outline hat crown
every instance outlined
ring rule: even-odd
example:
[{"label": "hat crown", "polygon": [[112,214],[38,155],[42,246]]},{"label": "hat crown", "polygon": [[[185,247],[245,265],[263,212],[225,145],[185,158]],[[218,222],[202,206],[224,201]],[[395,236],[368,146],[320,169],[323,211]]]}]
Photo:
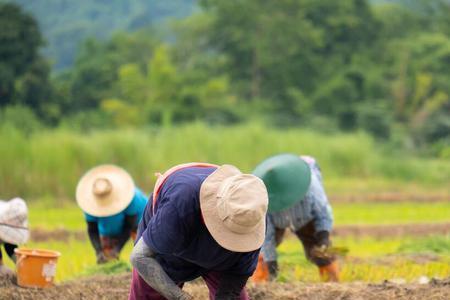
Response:
[{"label": "hat crown", "polygon": [[105,164],[97,166],[87,171],[80,179],[77,185],[76,192],[76,199],[77,203],[84,212],[95,217],[105,217],[117,214],[125,209],[131,202],[135,193],[135,186],[133,180],[128,172],[118,166]]},{"label": "hat crown", "polygon": [[255,176],[248,174],[239,174],[228,178],[223,181],[217,195],[218,201],[218,214],[226,226],[234,232],[241,233],[247,233],[252,231],[265,217],[268,205],[267,193],[263,182]]},{"label": "hat crown", "polygon": [[99,197],[103,197],[111,193],[112,189],[112,185],[110,181],[106,178],[99,178],[94,181],[92,189],[93,194]]},{"label": "hat crown", "polygon": [[298,202],[303,200],[309,188],[311,180],[311,170],[308,164],[301,158],[297,155],[291,154],[279,154],[271,157],[265,160],[257,166],[252,173],[263,180],[267,188],[269,195],[269,212],[274,212],[284,210]]}]

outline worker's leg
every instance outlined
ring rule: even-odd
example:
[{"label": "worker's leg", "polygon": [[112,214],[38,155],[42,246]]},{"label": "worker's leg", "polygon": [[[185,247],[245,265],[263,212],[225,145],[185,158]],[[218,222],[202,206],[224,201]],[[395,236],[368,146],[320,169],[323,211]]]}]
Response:
[{"label": "worker's leg", "polygon": [[315,230],[314,223],[315,222],[311,221],[301,228],[295,232],[297,236],[301,241],[303,245],[304,251],[307,259],[317,265],[319,269],[319,273],[323,281],[339,281],[339,274],[338,265],[335,256],[327,257],[319,257],[315,255],[313,250],[314,246],[320,246],[317,241],[315,237]]},{"label": "worker's leg", "polygon": [[118,258],[119,253],[115,252],[115,248],[119,241],[115,238],[106,236],[100,236],[102,251],[107,261],[119,259]]},{"label": "worker's leg", "polygon": [[321,279],[326,282],[339,282],[339,266],[337,260],[333,261],[327,265],[320,267],[319,266],[319,271]]},{"label": "worker's leg", "polygon": [[[270,261],[265,262],[261,253],[258,259],[258,263],[255,271],[251,278],[251,281],[257,283],[266,282],[270,280],[275,280],[277,276],[278,272],[278,264],[276,260]],[[277,247],[282,241],[285,233],[285,229],[275,228],[275,243]]]},{"label": "worker's leg", "polygon": [[13,271],[4,265],[3,266],[2,254],[1,245],[2,245],[0,242],[0,277],[14,275],[14,271]]},{"label": "worker's leg", "polygon": [[284,229],[276,228],[275,229],[275,236],[276,246],[279,246],[283,240],[284,236],[286,230],[283,228]]},{"label": "worker's leg", "polygon": [[132,230],[130,234],[130,236],[134,244],[136,242],[137,232],[137,230]]},{"label": "worker's leg", "polygon": [[[214,300],[217,291],[220,283],[221,273],[217,272],[210,272],[202,276],[209,290],[209,296],[211,300]],[[241,291],[239,298],[239,300],[248,300],[250,299],[244,286]]]},{"label": "worker's leg", "polygon": [[[266,262],[268,271],[270,276],[271,281],[272,280],[274,280],[277,278],[279,267],[278,269],[278,264],[276,260],[274,261],[268,261]],[[282,228],[275,228],[275,238],[276,246],[278,247],[281,243],[283,240],[286,229]]]},{"label": "worker's leg", "polygon": [[258,258],[258,261],[257,266],[251,278],[251,281],[255,283],[260,283],[267,282],[269,279],[269,271],[267,265],[264,261],[262,254],[260,254]]},{"label": "worker's leg", "polygon": [[[145,282],[140,276],[137,271],[133,269],[132,274],[132,278],[129,296],[128,300],[163,300],[167,299],[162,296]],[[181,284],[183,283],[179,284],[180,288],[182,288],[183,284]]]}]

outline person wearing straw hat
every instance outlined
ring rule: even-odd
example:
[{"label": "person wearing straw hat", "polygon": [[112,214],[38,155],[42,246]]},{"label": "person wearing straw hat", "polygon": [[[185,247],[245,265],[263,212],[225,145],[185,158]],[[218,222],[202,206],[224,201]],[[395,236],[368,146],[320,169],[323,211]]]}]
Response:
[{"label": "person wearing straw hat", "polygon": [[3,257],[1,248],[2,244],[6,253],[15,264],[16,258],[14,251],[18,244],[26,243],[29,238],[28,223],[28,211],[27,206],[24,200],[20,198],[15,198],[9,201],[0,201],[0,275],[7,275],[15,273],[3,264]]},{"label": "person wearing straw hat", "polygon": [[241,173],[236,167],[229,165],[219,166],[201,163],[190,163],[177,166],[169,170],[157,180],[151,199],[148,203],[138,230],[138,239],[131,255],[133,270],[129,300],[144,299],[194,299],[190,295],[182,290],[183,283],[199,277],[203,278],[209,290],[210,299],[222,300],[249,299],[245,289],[245,284],[256,268],[260,248],[264,240],[268,199],[267,192],[263,182],[254,175]]},{"label": "person wearing straw hat", "polygon": [[100,165],[88,171],[80,180],[77,186],[76,193],[76,199],[78,204],[84,213],[89,237],[96,254],[98,264],[104,263],[110,260],[118,259],[120,252],[130,237],[134,240],[136,235],[137,226],[142,216],[147,201],[146,197],[140,189],[136,187],[130,175],[123,169],[114,165]]},{"label": "person wearing straw hat", "polygon": [[253,173],[264,181],[269,194],[269,202],[266,238],[262,250],[262,258],[259,263],[253,281],[266,281],[277,277],[278,269],[276,248],[281,242],[286,229],[289,228],[299,239],[303,245],[307,259],[311,261],[318,266],[322,281],[338,281],[338,268],[335,255],[331,251],[330,233],[332,229],[333,222],[332,211],[323,187],[321,171],[315,159],[309,156],[301,156],[290,154],[280,154],[266,159],[256,167]]}]

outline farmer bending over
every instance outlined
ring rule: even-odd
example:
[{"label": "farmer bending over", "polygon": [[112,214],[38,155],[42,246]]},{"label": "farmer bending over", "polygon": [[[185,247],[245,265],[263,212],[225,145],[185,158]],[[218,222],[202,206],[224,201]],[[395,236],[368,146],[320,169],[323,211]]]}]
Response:
[{"label": "farmer bending over", "polygon": [[29,232],[27,227],[28,219],[28,212],[26,204],[24,200],[19,198],[15,198],[9,201],[0,201],[0,276],[14,274],[14,272],[5,266],[4,266],[1,246],[3,245],[3,247],[6,253],[15,264],[16,261],[16,256],[14,252],[18,244],[26,243],[29,237]]},{"label": "farmer bending over", "polygon": [[338,268],[335,256],[328,251],[331,244],[330,237],[333,222],[332,211],[323,187],[321,172],[314,158],[307,156],[300,157],[292,154],[280,154],[267,159],[257,166],[253,173],[264,181],[269,194],[269,202],[266,238],[262,250],[262,258],[255,273],[254,281],[266,281],[268,276],[264,274],[268,271],[271,280],[275,279],[278,272],[277,255],[276,248],[281,242],[286,229],[289,228],[299,239],[303,245],[307,259],[311,261],[318,266],[322,280],[327,281],[338,281]]},{"label": "farmer bending over", "polygon": [[77,203],[84,212],[88,233],[91,243],[95,250],[98,264],[104,263],[110,260],[118,259],[120,252],[130,236],[135,239],[138,224],[142,216],[147,200],[144,194],[136,187],[130,175],[123,169],[113,165],[101,165],[90,170],[81,178],[78,184],[76,192]]},{"label": "farmer bending over", "polygon": [[264,240],[268,199],[266,188],[261,180],[255,176],[241,173],[236,167],[229,165],[217,166],[209,164],[190,163],[172,168],[157,180],[154,190],[152,203],[148,203],[138,231],[138,240],[132,252],[131,261],[134,267],[129,299],[194,299],[182,289],[184,283],[199,277],[204,279],[209,290],[210,299],[249,299],[245,289],[245,284],[256,268],[260,248]]}]

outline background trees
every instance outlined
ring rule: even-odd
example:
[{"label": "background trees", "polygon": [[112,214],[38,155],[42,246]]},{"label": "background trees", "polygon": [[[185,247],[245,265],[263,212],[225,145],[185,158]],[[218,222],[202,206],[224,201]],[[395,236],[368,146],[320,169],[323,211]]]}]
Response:
[{"label": "background trees", "polygon": [[11,106],[28,106],[40,117],[48,121],[52,120],[54,116],[53,108],[51,105],[53,95],[53,91],[49,79],[50,71],[50,67],[46,60],[40,55],[39,50],[43,46],[44,42],[37,23],[35,19],[30,15],[22,11],[18,6],[11,4],[0,4],[0,107]]},{"label": "background trees", "polygon": [[[50,124],[81,128],[164,125],[200,120],[210,123],[228,124],[256,119],[275,126],[305,126],[324,131],[348,130],[365,130],[377,138],[399,145],[428,149],[427,145],[434,144],[432,153],[444,153],[449,144],[450,46],[450,3],[445,0],[424,1],[420,0],[378,1],[356,0],[289,0],[271,1],[255,0],[235,1],[202,0],[197,3],[190,1],[172,6],[155,1],[150,8],[164,8],[158,15],[141,1],[127,3],[117,0],[105,5],[99,1],[79,2],[79,9],[73,15],[90,20],[89,31],[104,31],[105,35],[93,35],[78,45],[73,64],[62,71],[58,61],[54,66],[51,78],[49,65],[38,52],[44,41],[32,16],[13,5],[3,3],[0,19],[3,28],[13,28],[1,31],[0,58],[4,67],[0,67],[2,106],[20,105],[28,107],[41,119]],[[62,2],[47,0],[39,4],[22,4],[41,19],[44,7],[49,8],[49,19],[64,19],[66,23],[61,30],[77,25]],[[41,22],[52,46],[48,48],[64,52],[66,42],[56,43],[46,20]],[[186,18],[161,23],[167,15]],[[131,31],[109,35],[116,27]],[[65,34],[65,38],[81,39],[79,35]]]}]

